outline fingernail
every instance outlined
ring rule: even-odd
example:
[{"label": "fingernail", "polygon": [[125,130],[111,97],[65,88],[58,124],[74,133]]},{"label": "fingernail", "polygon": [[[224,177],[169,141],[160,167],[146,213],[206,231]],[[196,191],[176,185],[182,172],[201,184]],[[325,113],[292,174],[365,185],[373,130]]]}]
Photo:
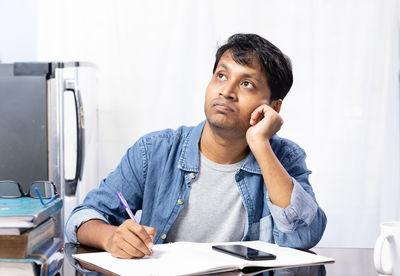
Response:
[{"label": "fingernail", "polygon": [[147,245],[149,249],[152,249],[153,247],[153,243],[151,242],[149,243],[147,244],[149,245]]}]

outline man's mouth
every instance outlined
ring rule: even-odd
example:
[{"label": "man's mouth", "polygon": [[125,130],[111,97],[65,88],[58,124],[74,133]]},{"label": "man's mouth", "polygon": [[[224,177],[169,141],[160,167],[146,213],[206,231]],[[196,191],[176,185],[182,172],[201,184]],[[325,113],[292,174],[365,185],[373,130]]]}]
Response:
[{"label": "man's mouth", "polygon": [[213,104],[213,108],[214,107],[218,110],[224,112],[234,112],[234,109],[229,105],[221,102],[217,102]]}]

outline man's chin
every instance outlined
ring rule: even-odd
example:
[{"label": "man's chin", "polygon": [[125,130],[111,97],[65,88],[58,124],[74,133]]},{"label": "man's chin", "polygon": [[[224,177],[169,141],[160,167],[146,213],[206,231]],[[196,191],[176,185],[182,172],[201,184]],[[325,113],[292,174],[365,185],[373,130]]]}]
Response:
[{"label": "man's chin", "polygon": [[246,133],[247,129],[246,127],[241,127],[240,123],[223,120],[213,120],[207,119],[207,121],[211,128],[221,131],[224,131],[233,133],[233,132],[238,134],[241,133]]},{"label": "man's chin", "polygon": [[235,123],[229,122],[228,122],[225,120],[213,120],[207,119],[207,120],[209,124],[212,128],[222,129],[226,129],[228,130],[233,128],[234,124]]}]

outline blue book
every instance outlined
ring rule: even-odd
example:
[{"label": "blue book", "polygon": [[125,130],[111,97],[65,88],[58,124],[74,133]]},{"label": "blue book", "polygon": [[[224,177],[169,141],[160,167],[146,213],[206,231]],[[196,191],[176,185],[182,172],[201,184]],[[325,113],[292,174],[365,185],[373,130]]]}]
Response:
[{"label": "blue book", "polygon": [[36,275],[45,276],[50,276],[55,274],[61,269],[63,262],[64,256],[62,252],[62,243],[60,239],[54,239],[54,240],[45,244],[31,254],[25,259],[0,259],[0,270],[2,273],[2,275],[27,275],[38,276]]},{"label": "blue book", "polygon": [[61,209],[63,205],[63,201],[60,197],[45,207],[41,204],[40,200],[28,197],[22,197],[18,198],[7,199],[1,198],[0,201],[0,228],[30,228],[35,227],[39,224],[47,219]]}]

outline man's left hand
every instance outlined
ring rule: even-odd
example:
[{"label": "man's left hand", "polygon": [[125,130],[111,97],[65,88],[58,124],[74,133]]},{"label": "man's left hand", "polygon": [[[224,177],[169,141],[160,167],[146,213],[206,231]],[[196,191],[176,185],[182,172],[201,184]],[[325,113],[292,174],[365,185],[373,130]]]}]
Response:
[{"label": "man's left hand", "polygon": [[250,126],[247,131],[246,136],[246,140],[250,147],[253,143],[269,141],[272,136],[279,131],[283,123],[282,117],[271,107],[265,104],[263,104],[254,110],[251,115],[250,120]]}]

